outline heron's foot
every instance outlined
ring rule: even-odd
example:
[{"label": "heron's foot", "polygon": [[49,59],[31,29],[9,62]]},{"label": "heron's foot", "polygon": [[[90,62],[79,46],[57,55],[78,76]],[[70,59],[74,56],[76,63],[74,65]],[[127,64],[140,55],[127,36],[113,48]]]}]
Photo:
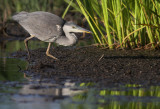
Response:
[{"label": "heron's foot", "polygon": [[48,56],[56,60],[57,62],[59,59],[51,55],[52,56]]},{"label": "heron's foot", "polygon": [[24,40],[25,46],[27,50],[28,54],[28,60],[30,60],[31,56],[30,57],[30,52],[28,46],[28,41],[34,37],[36,36],[31,35],[31,36],[27,38]]},{"label": "heron's foot", "polygon": [[50,57],[56,60],[57,62],[59,59],[51,55]]},{"label": "heron's foot", "polygon": [[46,55],[56,60],[60,60],[59,59],[50,54],[49,51],[51,44],[51,42],[49,42],[48,47],[46,53]]},{"label": "heron's foot", "polygon": [[46,55],[56,60],[60,60],[59,59],[48,53],[46,53]]}]

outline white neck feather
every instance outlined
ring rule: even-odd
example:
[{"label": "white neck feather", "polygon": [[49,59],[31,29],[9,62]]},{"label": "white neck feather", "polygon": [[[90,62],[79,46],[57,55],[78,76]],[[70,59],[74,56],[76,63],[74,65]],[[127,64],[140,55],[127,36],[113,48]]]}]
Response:
[{"label": "white neck feather", "polygon": [[63,30],[65,34],[65,36],[62,36],[56,40],[56,44],[57,43],[60,45],[67,46],[71,46],[73,45],[77,42],[77,38],[75,34],[74,33],[70,33],[66,28],[65,30],[65,26],[63,26]]}]

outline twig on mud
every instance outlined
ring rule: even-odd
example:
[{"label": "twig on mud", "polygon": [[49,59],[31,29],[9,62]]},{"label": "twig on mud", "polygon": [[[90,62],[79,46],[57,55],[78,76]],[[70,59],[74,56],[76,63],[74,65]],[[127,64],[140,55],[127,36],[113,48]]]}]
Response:
[{"label": "twig on mud", "polygon": [[104,54],[102,54],[102,55],[99,59],[98,61],[102,61],[101,60],[104,56]]}]

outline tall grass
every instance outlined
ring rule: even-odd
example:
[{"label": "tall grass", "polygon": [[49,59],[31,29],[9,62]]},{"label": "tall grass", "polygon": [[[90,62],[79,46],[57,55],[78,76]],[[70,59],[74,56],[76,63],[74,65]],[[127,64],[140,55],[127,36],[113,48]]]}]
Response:
[{"label": "tall grass", "polygon": [[[0,3],[0,14],[1,12],[0,20],[1,22],[5,22],[13,13],[23,11],[37,11],[39,10],[44,11],[48,11],[52,12],[56,14],[62,15],[62,12],[64,11],[63,17],[67,12],[71,4],[71,6],[77,11],[82,13],[85,17],[88,22],[89,25],[94,34],[94,39],[95,43],[103,47],[116,48],[127,48],[125,47],[134,48],[154,48],[159,47],[160,33],[159,35],[160,15],[160,2],[157,0],[63,0],[8,0],[1,0]],[[62,11],[61,8],[57,8],[65,5],[65,2],[69,3],[69,5],[66,11],[63,9]],[[59,9],[61,12],[61,14],[59,14]],[[71,1],[73,1],[72,5]]]},{"label": "tall grass", "polygon": [[[116,48],[127,48],[125,47],[134,48],[154,48],[159,47],[159,43],[160,37],[159,33],[160,13],[159,8],[160,10],[160,2],[156,0],[74,0],[77,1],[72,4],[72,5],[76,10],[81,12],[85,17],[88,22],[90,27],[94,34],[94,38],[96,43],[103,47]],[[66,0],[64,1],[68,2],[71,0]]]}]

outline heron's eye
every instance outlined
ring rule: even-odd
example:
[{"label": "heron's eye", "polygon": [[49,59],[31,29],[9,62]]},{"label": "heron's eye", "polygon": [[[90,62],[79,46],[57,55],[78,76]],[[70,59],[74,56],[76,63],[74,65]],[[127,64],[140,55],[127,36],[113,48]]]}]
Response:
[{"label": "heron's eye", "polygon": [[77,27],[73,26],[71,27],[74,29]]}]

